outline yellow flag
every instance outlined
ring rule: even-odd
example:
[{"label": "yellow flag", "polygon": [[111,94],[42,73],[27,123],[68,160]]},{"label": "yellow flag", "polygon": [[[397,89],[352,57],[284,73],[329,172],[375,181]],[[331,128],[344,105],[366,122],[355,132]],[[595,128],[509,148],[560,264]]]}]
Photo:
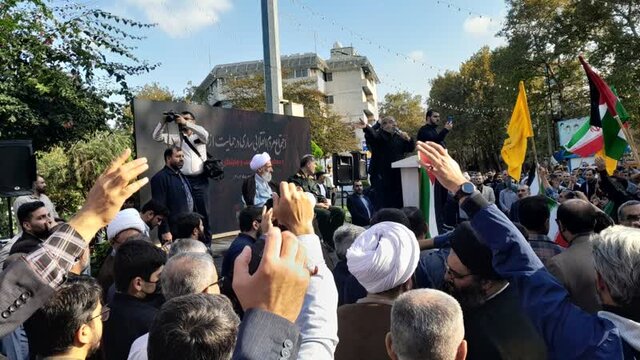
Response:
[{"label": "yellow flag", "polygon": [[596,154],[596,156],[598,156],[604,159],[605,161],[606,168],[607,172],[610,176],[613,175],[614,172],[617,167],[617,165],[618,161],[606,155],[604,147],[603,146]]},{"label": "yellow flag", "polygon": [[527,146],[527,138],[533,136],[531,121],[523,80],[519,82],[519,92],[515,106],[507,130],[508,137],[505,141],[501,151],[502,158],[508,166],[508,174],[513,178],[518,181],[520,180],[522,165],[525,159]]}]

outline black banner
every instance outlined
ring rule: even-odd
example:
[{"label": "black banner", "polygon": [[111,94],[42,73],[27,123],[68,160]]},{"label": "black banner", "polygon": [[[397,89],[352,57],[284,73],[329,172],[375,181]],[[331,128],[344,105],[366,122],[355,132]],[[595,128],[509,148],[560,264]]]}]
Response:
[{"label": "black banner", "polygon": [[[181,103],[163,102],[135,99],[134,108],[136,149],[138,157],[148,157],[150,169],[143,175],[150,178],[164,166],[163,152],[167,145],[153,140],[152,135],[154,129],[163,119],[163,112],[173,110],[177,112],[188,111],[193,112],[197,124],[203,126],[209,133],[208,151],[214,158],[223,160],[225,167],[225,178],[219,181],[209,180],[209,215],[213,233],[221,233],[237,230],[237,214],[242,208],[241,186],[243,179],[253,174],[249,167],[250,159],[257,153],[267,152],[271,156],[274,169],[274,181],[278,182],[287,178],[298,170],[300,157],[310,152],[310,127],[308,119],[296,117]],[[150,186],[145,186],[141,191],[141,203],[148,201],[151,195]],[[166,131],[177,135],[179,130],[175,123],[169,123]]]}]

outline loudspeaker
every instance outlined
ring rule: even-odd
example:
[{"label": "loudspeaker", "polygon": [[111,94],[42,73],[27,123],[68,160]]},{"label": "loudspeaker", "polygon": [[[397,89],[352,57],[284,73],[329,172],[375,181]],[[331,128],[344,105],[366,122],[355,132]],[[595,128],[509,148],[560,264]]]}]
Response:
[{"label": "loudspeaker", "polygon": [[367,154],[359,151],[355,151],[351,153],[353,158],[353,162],[354,168],[353,167],[354,180],[368,180],[367,163]]},{"label": "loudspeaker", "polygon": [[333,167],[334,185],[349,185],[353,184],[353,156],[348,155],[333,154]]},{"label": "loudspeaker", "polygon": [[10,140],[6,141],[0,141],[0,152],[5,160],[2,170],[3,174],[0,178],[0,196],[9,197],[13,197],[30,194],[33,183],[36,179],[36,164],[35,157],[32,150],[32,144],[31,140]]}]

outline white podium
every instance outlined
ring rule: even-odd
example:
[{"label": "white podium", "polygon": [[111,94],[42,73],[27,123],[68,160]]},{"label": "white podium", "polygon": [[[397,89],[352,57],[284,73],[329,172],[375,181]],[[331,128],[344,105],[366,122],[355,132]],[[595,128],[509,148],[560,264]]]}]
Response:
[{"label": "white podium", "polygon": [[412,206],[419,207],[420,192],[419,181],[419,172],[418,155],[414,155],[392,163],[392,168],[400,168],[401,172],[401,176],[403,199],[403,206]]}]

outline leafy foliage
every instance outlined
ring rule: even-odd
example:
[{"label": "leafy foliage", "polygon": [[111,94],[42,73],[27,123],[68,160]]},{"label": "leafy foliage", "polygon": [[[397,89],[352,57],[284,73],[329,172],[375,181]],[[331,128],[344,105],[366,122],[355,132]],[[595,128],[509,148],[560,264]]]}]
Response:
[{"label": "leafy foliage", "polygon": [[140,23],[97,9],[92,9],[64,0],[61,6],[50,6],[40,0],[4,1],[0,9],[0,61],[3,65],[0,69],[0,139],[31,138],[36,150],[42,150],[64,141],[75,141],[96,130],[108,130],[107,121],[121,115],[121,105],[108,99],[113,96],[131,100],[132,93],[127,84],[126,77],[150,71],[157,66],[138,59],[134,53],[135,47],[130,43],[144,39],[134,31],[150,28],[154,25]]}]

